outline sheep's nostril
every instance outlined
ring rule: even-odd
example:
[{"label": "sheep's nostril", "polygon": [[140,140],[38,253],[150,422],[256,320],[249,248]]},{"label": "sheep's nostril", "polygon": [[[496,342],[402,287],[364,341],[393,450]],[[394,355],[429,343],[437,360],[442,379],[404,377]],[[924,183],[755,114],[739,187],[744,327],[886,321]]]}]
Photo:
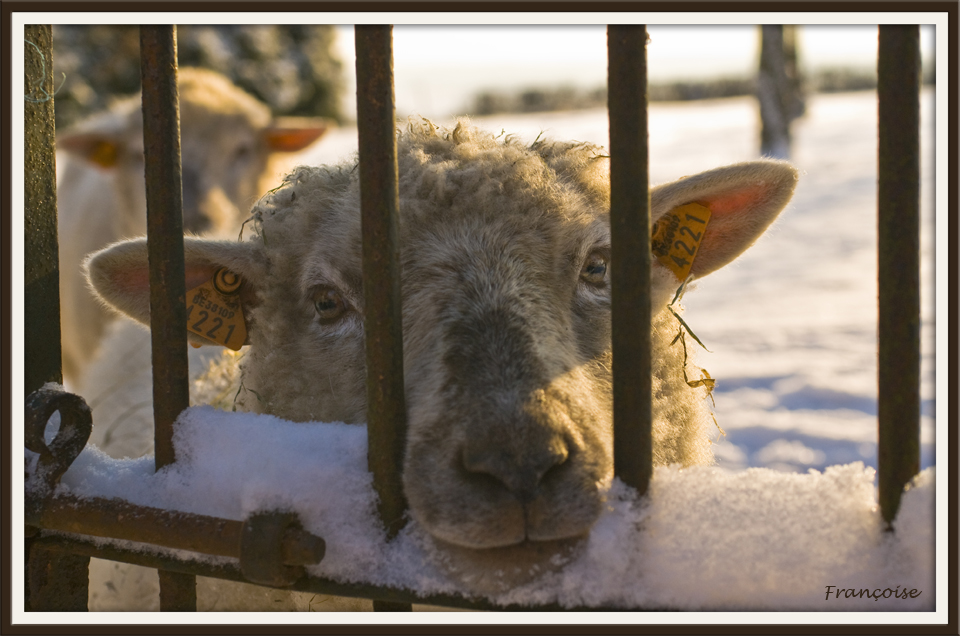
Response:
[{"label": "sheep's nostril", "polygon": [[540,480],[542,482],[548,481],[551,477],[562,469],[566,465],[570,458],[570,453],[566,445],[564,445],[560,448],[558,448],[553,456],[552,461],[543,471]]},{"label": "sheep's nostril", "polygon": [[565,443],[559,440],[557,442],[543,445],[538,448],[524,448],[517,452],[511,452],[501,447],[482,446],[474,445],[464,449],[461,455],[462,466],[471,479],[479,483],[484,482],[491,486],[495,481],[497,487],[506,489],[522,502],[528,502],[536,498],[541,485],[552,474],[569,460],[569,451]]}]

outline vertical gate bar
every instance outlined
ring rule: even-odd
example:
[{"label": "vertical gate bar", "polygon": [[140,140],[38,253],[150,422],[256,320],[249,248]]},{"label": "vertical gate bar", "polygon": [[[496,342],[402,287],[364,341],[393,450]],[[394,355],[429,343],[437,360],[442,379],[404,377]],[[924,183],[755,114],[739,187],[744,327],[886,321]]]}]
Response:
[{"label": "vertical gate bar", "polygon": [[614,464],[616,476],[642,494],[646,492],[652,472],[650,301],[650,278],[651,272],[647,111],[646,25],[608,25],[608,101],[610,134],[612,347],[614,435]]},{"label": "vertical gate bar", "polygon": [[[391,538],[403,527],[406,503],[402,488],[401,475],[406,433],[406,409],[404,396],[398,214],[399,206],[391,25],[356,25],[355,31],[357,90],[357,112],[361,217],[363,241],[362,256],[367,387],[368,465],[373,475],[380,517]],[[372,604],[375,611],[412,611],[411,604],[376,601]]]},{"label": "vertical gate bar", "polygon": [[[55,165],[54,88],[52,50],[52,27],[48,25],[26,25],[24,31],[24,102],[25,234],[24,238],[25,294],[24,298],[25,396],[49,382],[62,383],[60,325],[59,261]],[[86,611],[88,595],[88,557],[31,548],[31,539],[25,540],[26,611]]]},{"label": "vertical gate bar", "polygon": [[38,26],[25,26],[25,72],[24,76],[25,114],[24,130],[25,138],[25,235],[24,239],[25,277],[24,335],[25,353],[25,396],[49,382],[62,383],[60,325],[59,259],[55,169],[55,140],[52,55],[52,29],[50,25]]},{"label": "vertical gate bar", "polygon": [[357,90],[357,112],[361,216],[363,240],[362,258],[365,311],[364,320],[367,380],[368,459],[379,500],[379,513],[389,535],[394,536],[402,526],[406,505],[400,478],[404,453],[406,418],[403,372],[398,221],[399,198],[393,75],[392,25],[359,25],[355,27]]},{"label": "vertical gate bar", "polygon": [[175,26],[141,26],[141,64],[149,266],[150,270],[152,353],[154,380],[154,396],[156,463],[158,469],[175,461],[172,443],[172,423],[189,402],[187,364],[181,172]]},{"label": "vertical gate bar", "polygon": [[34,544],[36,538],[26,540],[26,572],[25,611],[62,612],[88,612],[89,574],[89,556],[81,555],[46,549]]},{"label": "vertical gate bar", "polygon": [[[179,114],[177,69],[176,27],[171,25],[150,25],[140,27],[142,98],[150,292],[154,419],[155,425],[155,461],[157,470],[175,461],[172,439],[174,420],[189,404],[187,353]],[[196,577],[160,570],[160,603],[162,611],[196,611]]]},{"label": "vertical gate bar", "polygon": [[920,76],[919,25],[891,25],[879,27],[878,74],[878,251],[879,302],[878,411],[879,442],[878,446],[879,498],[883,518],[889,524],[895,518],[904,486],[919,472],[920,458],[920,379],[919,185],[920,181],[919,106]]}]

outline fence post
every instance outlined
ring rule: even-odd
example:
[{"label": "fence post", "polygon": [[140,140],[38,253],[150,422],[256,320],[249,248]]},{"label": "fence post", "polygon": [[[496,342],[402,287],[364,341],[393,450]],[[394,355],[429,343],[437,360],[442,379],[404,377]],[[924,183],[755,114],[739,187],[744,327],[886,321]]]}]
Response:
[{"label": "fence post", "polygon": [[920,181],[919,142],[919,103],[920,75],[919,26],[912,25],[879,26],[878,75],[878,256],[879,301],[878,412],[879,442],[878,446],[879,500],[884,520],[890,525],[896,515],[904,486],[919,472],[920,400],[919,394],[920,354],[920,312],[919,185]]},{"label": "fence post", "polygon": [[[176,27],[171,25],[140,26],[142,101],[144,128],[144,147],[150,292],[156,470],[175,461],[172,440],[174,420],[189,404],[182,207],[182,194],[176,44]],[[162,611],[196,611],[195,576],[160,570],[160,603]]]},{"label": "fence post", "polygon": [[651,254],[650,234],[647,106],[646,25],[608,25],[608,104],[610,125],[611,243],[611,274],[613,377],[614,457],[615,475],[645,495],[652,472],[650,301]]},{"label": "fence post", "polygon": [[[24,300],[25,396],[49,382],[62,383],[60,325],[59,263],[56,187],[53,62],[52,57],[52,29],[50,25],[26,25],[24,31],[24,87],[25,115],[24,127],[25,217],[24,253],[25,293]],[[87,611],[89,556],[57,553],[34,547],[32,538],[25,541],[26,609],[34,611]]]}]

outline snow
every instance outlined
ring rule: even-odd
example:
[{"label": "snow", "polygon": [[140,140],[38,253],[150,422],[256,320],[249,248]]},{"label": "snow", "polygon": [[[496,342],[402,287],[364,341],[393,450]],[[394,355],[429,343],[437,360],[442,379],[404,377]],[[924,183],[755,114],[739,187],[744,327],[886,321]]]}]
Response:
[{"label": "snow", "polygon": [[[935,608],[934,512],[935,486],[935,351],[933,168],[933,92],[923,91],[922,200],[923,228],[921,473],[905,495],[894,533],[884,532],[876,501],[876,236],[876,98],[874,92],[810,96],[806,116],[795,124],[794,162],[803,173],[794,199],[772,229],[738,261],[705,279],[684,296],[685,318],[712,353],[700,352],[699,361],[716,379],[716,415],[726,434],[715,443],[718,466],[691,469],[657,468],[646,503],[615,480],[605,510],[584,546],[563,569],[493,599],[503,603],[556,602],[566,605],[653,606],[688,610],[929,611]],[[193,407],[182,416],[175,435],[179,462],[154,474],[152,458],[116,460],[89,446],[64,477],[61,487],[81,496],[123,496],[133,502],[237,519],[263,507],[293,508],[301,514],[306,528],[327,540],[327,557],[311,572],[339,580],[398,585],[427,593],[456,591],[456,587],[435,564],[431,541],[412,523],[390,544],[378,533],[366,459],[366,428],[333,423],[294,424],[269,416],[220,412],[208,407]],[[756,106],[750,98],[650,106],[651,180],[655,183],[757,156]],[[548,137],[608,143],[606,112],[600,111],[501,116],[473,120],[494,132],[506,129],[532,141],[543,130]],[[335,161],[356,150],[356,129],[333,130],[300,161],[311,164]],[[890,587],[890,598],[826,597],[827,586],[881,596]],[[915,588],[916,598],[892,598]]]},{"label": "snow", "polygon": [[[926,469],[905,495],[895,533],[886,533],[875,500],[874,471],[859,462],[798,475],[762,468],[734,471],[718,467],[656,469],[648,501],[639,502],[634,491],[615,481],[608,495],[608,504],[587,541],[564,568],[490,599],[500,603],[559,603],[564,606],[646,607],[697,610],[928,611],[934,608],[935,585],[932,520],[936,470]],[[154,473],[152,457],[118,460],[89,445],[64,476],[58,491],[85,497],[121,497],[138,504],[241,520],[261,509],[297,510],[306,529],[326,539],[327,556],[310,573],[347,582],[365,582],[409,588],[423,594],[465,592],[436,565],[437,555],[429,537],[412,521],[394,542],[387,542],[376,521],[375,500],[366,466],[366,427],[331,423],[293,423],[267,415],[228,413],[205,406],[189,408],[178,420],[175,435],[178,462]],[[826,598],[826,585],[841,589],[867,589],[878,597],[889,587],[889,598]],[[901,590],[918,590],[916,598],[893,598]]]}]

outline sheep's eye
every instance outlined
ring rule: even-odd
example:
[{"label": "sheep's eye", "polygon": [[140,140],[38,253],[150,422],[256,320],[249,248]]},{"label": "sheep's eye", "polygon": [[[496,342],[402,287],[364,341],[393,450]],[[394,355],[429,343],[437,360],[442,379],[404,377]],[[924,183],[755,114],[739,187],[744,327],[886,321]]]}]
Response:
[{"label": "sheep's eye", "polygon": [[237,161],[245,159],[252,153],[252,148],[248,145],[244,144],[244,145],[239,146],[234,150],[233,157],[234,161]]},{"label": "sheep's eye", "polygon": [[343,316],[348,311],[348,306],[342,296],[336,289],[329,287],[321,287],[313,295],[314,304],[319,320],[322,324],[326,324],[334,322]]},{"label": "sheep's eye", "polygon": [[607,260],[604,255],[594,252],[587,259],[584,264],[580,273],[580,278],[585,282],[591,285],[598,286],[604,285],[606,281],[607,265]]}]

